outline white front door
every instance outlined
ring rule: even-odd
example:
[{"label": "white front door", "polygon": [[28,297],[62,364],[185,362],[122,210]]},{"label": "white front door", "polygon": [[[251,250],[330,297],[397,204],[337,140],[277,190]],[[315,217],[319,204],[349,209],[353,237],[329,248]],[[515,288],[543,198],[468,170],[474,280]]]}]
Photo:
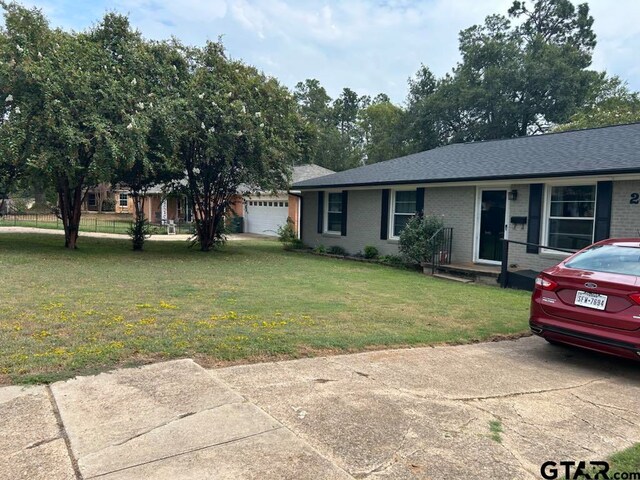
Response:
[{"label": "white front door", "polygon": [[508,239],[509,213],[508,190],[499,188],[478,188],[476,202],[476,211],[474,243],[474,261],[482,263],[495,264],[500,264],[502,259],[503,239]]}]

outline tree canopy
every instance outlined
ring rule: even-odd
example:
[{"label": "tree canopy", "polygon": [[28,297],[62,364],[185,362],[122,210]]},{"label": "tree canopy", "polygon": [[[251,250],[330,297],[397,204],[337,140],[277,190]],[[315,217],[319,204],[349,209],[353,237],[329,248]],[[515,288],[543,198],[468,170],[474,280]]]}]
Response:
[{"label": "tree canopy", "polygon": [[424,64],[409,81],[406,103],[396,106],[386,94],[362,95],[347,86],[333,99],[316,78],[299,82],[292,91],[253,67],[229,57],[221,41],[189,48],[176,39],[158,42],[144,39],[123,14],[107,13],[94,27],[79,33],[52,28],[41,11],[0,0],[5,19],[0,38],[0,200],[25,185],[56,192],[57,211],[65,227],[65,245],[75,249],[84,197],[91,188],[107,184],[127,187],[134,199],[136,218],[144,221],[144,194],[152,185],[169,184],[189,198],[200,248],[207,251],[223,240],[223,222],[235,195],[287,188],[292,165],[314,163],[337,171],[381,161],[451,143],[516,137],[546,132],[640,121],[640,96],[621,79],[590,69],[596,38],[588,4],[575,5],[569,0],[515,0],[507,13],[490,15],[481,23],[459,32],[460,61],[440,79]]}]

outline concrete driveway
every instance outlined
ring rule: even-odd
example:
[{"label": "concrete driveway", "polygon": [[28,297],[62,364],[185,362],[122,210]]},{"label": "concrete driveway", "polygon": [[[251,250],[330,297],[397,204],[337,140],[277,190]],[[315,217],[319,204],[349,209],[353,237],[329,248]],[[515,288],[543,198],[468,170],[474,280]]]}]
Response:
[{"label": "concrete driveway", "polygon": [[361,478],[508,479],[539,478],[540,465],[547,460],[599,460],[640,440],[640,365],[546,344],[539,338],[531,337],[518,340],[463,346],[394,350],[205,370],[187,359],[60,382],[48,387],[0,388],[0,478],[192,479],[273,478]]}]

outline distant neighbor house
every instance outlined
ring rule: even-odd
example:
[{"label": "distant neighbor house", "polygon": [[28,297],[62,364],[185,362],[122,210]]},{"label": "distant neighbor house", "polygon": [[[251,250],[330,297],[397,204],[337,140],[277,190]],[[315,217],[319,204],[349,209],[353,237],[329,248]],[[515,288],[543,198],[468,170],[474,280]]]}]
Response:
[{"label": "distant neighbor house", "polygon": [[[276,194],[267,193],[257,194],[248,198],[238,195],[232,209],[233,214],[243,218],[243,232],[275,236],[278,228],[286,223],[288,217],[292,218],[297,232],[299,223],[299,192],[291,191],[281,191]],[[164,225],[171,221],[177,223],[192,222],[192,209],[187,199],[184,195],[168,192],[163,185],[157,185],[148,189],[145,196],[144,213],[151,223]],[[334,173],[333,171],[319,166],[310,164],[293,167],[292,178],[293,182],[298,182]],[[112,195],[115,200],[115,214],[131,214],[135,212],[133,201],[127,188],[114,188]]]},{"label": "distant neighbor house", "polygon": [[407,220],[417,212],[442,217],[445,227],[452,228],[450,262],[469,266],[500,265],[502,258],[502,238],[534,244],[528,246],[511,244],[508,262],[510,268],[539,271],[556,263],[567,255],[549,247],[576,250],[607,237],[640,237],[640,123],[510,139],[450,145],[423,152],[296,183],[291,187],[302,192],[302,241],[309,246],[340,246],[352,253],[362,251],[366,245],[373,245],[383,254],[397,254],[399,236]]},{"label": "distant neighbor house", "polygon": [[[244,198],[239,196],[234,208],[236,215],[243,217],[244,232],[275,236],[278,228],[286,223],[288,216],[294,223],[294,229],[299,233],[300,205],[300,191],[293,190],[279,192],[275,195],[265,193]],[[295,183],[318,178],[334,173],[333,171],[317,165],[309,164],[292,167],[292,182]]]}]

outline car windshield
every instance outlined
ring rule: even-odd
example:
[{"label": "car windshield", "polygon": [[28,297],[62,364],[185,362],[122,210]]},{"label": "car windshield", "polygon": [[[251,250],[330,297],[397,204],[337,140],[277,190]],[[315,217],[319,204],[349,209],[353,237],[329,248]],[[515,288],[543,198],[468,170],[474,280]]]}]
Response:
[{"label": "car windshield", "polygon": [[595,246],[581,253],[565,264],[566,267],[583,270],[640,276],[640,248],[615,245],[602,245],[600,246]]}]

